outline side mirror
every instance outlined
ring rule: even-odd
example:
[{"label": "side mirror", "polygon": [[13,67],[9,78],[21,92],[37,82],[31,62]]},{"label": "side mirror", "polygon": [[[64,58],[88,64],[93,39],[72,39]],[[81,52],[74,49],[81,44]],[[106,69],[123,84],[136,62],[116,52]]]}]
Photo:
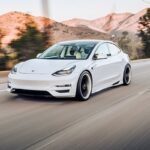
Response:
[{"label": "side mirror", "polygon": [[40,57],[42,53],[38,53],[36,57],[37,58],[39,58]]},{"label": "side mirror", "polygon": [[107,59],[107,55],[101,54],[102,55],[95,53],[93,57],[94,60],[105,59]]}]

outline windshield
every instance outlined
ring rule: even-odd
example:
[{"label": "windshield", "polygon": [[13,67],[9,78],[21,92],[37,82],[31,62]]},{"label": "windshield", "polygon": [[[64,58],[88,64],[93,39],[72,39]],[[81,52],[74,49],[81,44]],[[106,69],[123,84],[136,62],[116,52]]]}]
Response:
[{"label": "windshield", "polygon": [[95,42],[78,42],[76,43],[56,44],[53,46],[47,49],[39,58],[42,59],[68,59],[83,60],[88,58],[94,48],[97,43]]}]

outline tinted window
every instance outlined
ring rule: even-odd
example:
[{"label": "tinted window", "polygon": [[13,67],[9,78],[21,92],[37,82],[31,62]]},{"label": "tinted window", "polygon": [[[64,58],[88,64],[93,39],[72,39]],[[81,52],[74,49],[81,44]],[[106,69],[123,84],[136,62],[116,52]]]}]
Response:
[{"label": "tinted window", "polygon": [[120,51],[120,49],[116,46],[113,44],[108,44],[109,49],[112,56],[117,55]]},{"label": "tinted window", "polygon": [[106,56],[106,57],[110,55],[110,53],[108,47],[106,43],[105,43],[101,45],[100,45],[96,52],[96,54],[103,55],[101,56]]},{"label": "tinted window", "polygon": [[80,60],[85,59],[87,59],[96,45],[98,43],[96,42],[79,42],[75,43],[69,43],[61,44],[57,44],[47,49],[39,58],[42,59],[82,59]]}]

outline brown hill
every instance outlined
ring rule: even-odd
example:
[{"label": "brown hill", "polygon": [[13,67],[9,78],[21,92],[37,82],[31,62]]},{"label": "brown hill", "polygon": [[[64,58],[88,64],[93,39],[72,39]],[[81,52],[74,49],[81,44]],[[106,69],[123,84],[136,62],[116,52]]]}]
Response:
[{"label": "brown hill", "polygon": [[104,17],[99,18],[94,20],[90,20],[74,19],[62,22],[63,23],[69,26],[73,26],[76,27],[80,25],[85,25],[92,29],[103,32],[108,33],[115,31],[127,31],[131,32],[136,33],[138,29],[138,24],[139,18],[143,16],[146,13],[147,9],[145,9],[135,14],[129,13],[122,13],[118,14],[116,13],[112,13]]},{"label": "brown hill", "polygon": [[55,22],[54,21],[46,18],[40,17],[34,17],[28,14],[17,12],[11,12],[0,16],[0,28],[1,32],[5,35],[2,40],[2,41],[3,46],[5,46],[12,40],[18,38],[18,36],[20,32],[20,30],[24,30],[26,29],[26,25],[29,24],[36,24],[39,30],[44,26],[51,25]]},{"label": "brown hill", "polygon": [[105,33],[105,31],[100,28],[98,28],[100,27],[95,24],[94,26],[93,21],[82,19],[75,18],[73,19],[62,22],[63,24],[73,27],[83,26],[87,26],[89,28],[100,32]]},{"label": "brown hill", "polygon": [[92,21],[93,26],[95,26],[103,29],[104,31],[109,32],[110,32],[118,28],[118,26],[120,26],[125,20],[129,20],[127,19],[129,18],[134,14],[129,13],[125,13],[119,14],[114,13],[110,14],[104,17],[96,19]]},{"label": "brown hill", "polygon": [[122,26],[118,26],[117,31],[125,31],[125,30],[136,33],[138,29],[139,23],[140,16],[141,18],[147,11],[147,9],[145,9],[133,15],[126,20],[120,25]]},{"label": "brown hill", "polygon": [[2,46],[5,47],[14,39],[15,39],[19,38],[20,34],[20,31],[25,30],[26,30],[26,25],[29,24],[33,24],[41,31],[46,28],[50,35],[53,43],[60,41],[75,39],[88,38],[108,39],[109,37],[108,35],[104,33],[98,32],[89,28],[86,26],[70,27],[61,23],[59,23],[53,20],[43,17],[37,17],[27,14],[19,12],[11,12],[0,16],[0,30],[4,35],[3,39],[1,40],[2,42]]}]

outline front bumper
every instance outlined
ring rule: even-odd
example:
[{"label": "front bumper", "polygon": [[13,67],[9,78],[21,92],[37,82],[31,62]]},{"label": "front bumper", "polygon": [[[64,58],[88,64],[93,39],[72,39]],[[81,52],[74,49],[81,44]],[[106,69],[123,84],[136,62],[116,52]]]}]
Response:
[{"label": "front bumper", "polygon": [[76,89],[78,80],[78,75],[72,74],[67,76],[57,77],[49,75],[27,74],[22,74],[16,73],[18,74],[12,74],[10,73],[8,77],[8,91],[14,93],[20,90],[24,91],[33,91],[36,96],[36,90],[37,92],[37,96],[39,92],[48,92],[51,96],[58,97],[75,97],[76,93]]}]

